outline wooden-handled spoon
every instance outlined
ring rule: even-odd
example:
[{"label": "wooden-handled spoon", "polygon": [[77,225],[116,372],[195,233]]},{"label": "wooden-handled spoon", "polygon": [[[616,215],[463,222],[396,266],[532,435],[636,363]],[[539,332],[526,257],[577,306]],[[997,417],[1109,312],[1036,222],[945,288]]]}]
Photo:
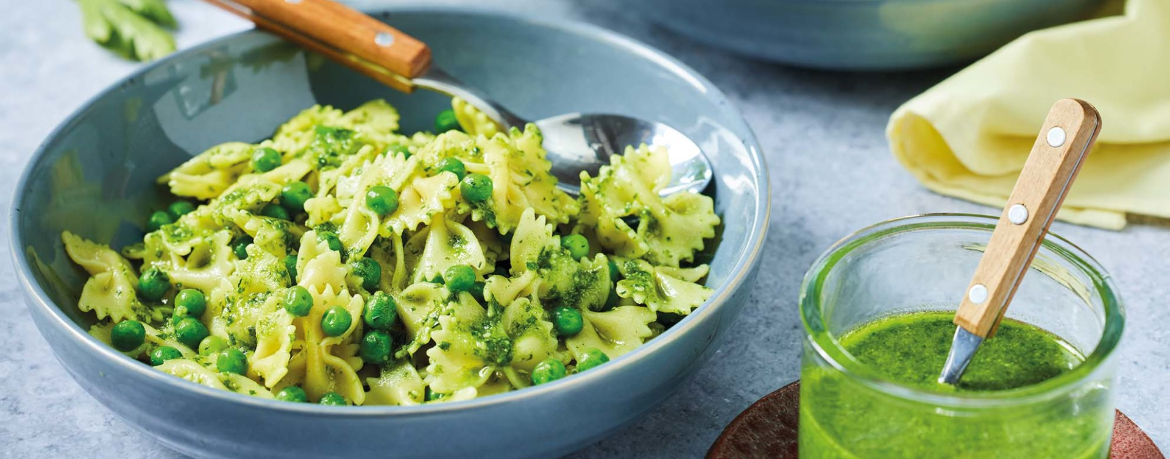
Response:
[{"label": "wooden-handled spoon", "polygon": [[1053,106],[1031,151],[992,235],[954,319],[957,328],[949,354],[938,382],[955,385],[958,381],[983,340],[993,335],[1084,161],[1102,127],[1098,111],[1087,102],[1076,99],[1062,99]]},{"label": "wooden-handled spoon", "polygon": [[571,193],[579,192],[580,172],[584,170],[595,176],[602,165],[609,164],[609,157],[623,152],[627,146],[649,143],[666,147],[674,173],[671,181],[659,192],[664,195],[686,190],[701,192],[713,178],[712,166],[697,144],[677,130],[663,123],[618,114],[569,113],[532,121],[516,115],[484,93],[452,77],[432,62],[430,50],[426,44],[380,21],[342,4],[329,0],[205,0],[215,5],[251,21],[261,28],[335,61],[395,89],[408,93],[417,87],[463,99],[496,122],[504,132],[512,128],[524,129],[530,121],[543,133],[543,144],[560,188]]}]

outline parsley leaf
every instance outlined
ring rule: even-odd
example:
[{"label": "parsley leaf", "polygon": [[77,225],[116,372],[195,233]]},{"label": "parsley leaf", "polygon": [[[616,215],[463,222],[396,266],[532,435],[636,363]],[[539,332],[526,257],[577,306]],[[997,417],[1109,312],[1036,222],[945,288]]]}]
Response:
[{"label": "parsley leaf", "polygon": [[176,51],[173,36],[163,27],[173,28],[177,23],[162,0],[77,0],[81,9],[86,34],[97,43],[129,59],[144,60],[154,60]]}]

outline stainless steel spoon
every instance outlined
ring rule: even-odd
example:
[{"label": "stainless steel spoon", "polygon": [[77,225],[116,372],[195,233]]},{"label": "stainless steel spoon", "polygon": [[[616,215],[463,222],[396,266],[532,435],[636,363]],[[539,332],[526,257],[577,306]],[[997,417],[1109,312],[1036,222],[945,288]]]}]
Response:
[{"label": "stainless steel spoon", "polygon": [[[421,88],[464,99],[500,125],[505,130],[515,127],[523,128],[529,121],[516,115],[483,93],[459,81],[431,63],[430,50],[424,43],[371,17],[331,0],[206,0],[253,22],[259,27],[321,54],[394,88],[407,92]],[[662,123],[620,115],[570,113],[534,121],[543,134],[545,148],[559,187],[574,194],[579,192],[581,170],[595,176],[601,166],[609,163],[609,156],[622,153],[627,146],[636,146],[643,143],[667,148],[673,172],[671,182],[660,192],[664,195],[684,190],[699,192],[712,180],[712,166],[697,144],[677,130]]]}]

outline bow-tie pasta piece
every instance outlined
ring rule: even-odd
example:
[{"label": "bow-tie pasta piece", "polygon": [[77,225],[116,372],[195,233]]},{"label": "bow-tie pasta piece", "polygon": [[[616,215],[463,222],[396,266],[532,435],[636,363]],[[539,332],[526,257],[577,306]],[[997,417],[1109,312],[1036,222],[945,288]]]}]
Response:
[{"label": "bow-tie pasta piece", "polygon": [[85,283],[78,305],[83,312],[93,311],[99,319],[109,318],[116,322],[125,319],[144,319],[150,315],[150,311],[143,306],[136,296],[138,278],[128,261],[107,246],[94,243],[68,232],[63,232],[62,237],[68,256],[76,263],[84,268],[92,277]]},{"label": "bow-tie pasta piece", "polygon": [[688,269],[654,266],[644,260],[624,260],[617,264],[624,278],[617,283],[617,293],[620,297],[633,299],[636,303],[644,305],[656,312],[665,312],[686,315],[704,302],[713,292],[710,288],[696,283],[700,279],[709,271],[706,265]]},{"label": "bow-tie pasta piece", "polygon": [[166,184],[174,195],[195,198],[205,200],[217,197],[249,169],[248,163],[256,146],[241,142],[229,142],[212,147],[187,161],[175,169],[159,178],[159,182]]},{"label": "bow-tie pasta piece", "polygon": [[652,148],[642,145],[637,150],[628,147],[624,155],[611,157],[611,165],[603,166],[596,179],[582,173],[582,214],[578,224],[582,232],[593,232],[602,246],[615,251],[617,255],[630,258],[644,258],[654,264],[677,267],[681,261],[692,261],[694,253],[705,248],[704,239],[715,237],[715,227],[721,222],[714,212],[713,199],[700,194],[680,192],[664,198],[658,194],[669,181],[672,169],[665,148]]},{"label": "bow-tie pasta piece", "polygon": [[365,401],[365,405],[393,405],[406,406],[420,404],[425,401],[425,394],[426,386],[415,367],[408,360],[400,360],[382,368],[378,378],[366,378],[369,388]]},{"label": "bow-tie pasta piece", "polygon": [[639,306],[621,306],[605,312],[595,312],[589,311],[584,313],[585,325],[580,333],[565,341],[573,356],[579,356],[591,349],[598,349],[612,359],[635,349],[654,334],[650,326],[656,319],[655,311]]}]

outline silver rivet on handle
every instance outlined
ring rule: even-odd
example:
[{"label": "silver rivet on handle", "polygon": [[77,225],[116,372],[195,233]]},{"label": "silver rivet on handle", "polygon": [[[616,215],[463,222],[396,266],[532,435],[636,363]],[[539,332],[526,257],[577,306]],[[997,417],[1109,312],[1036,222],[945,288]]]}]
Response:
[{"label": "silver rivet on handle", "polygon": [[1029,215],[1027,208],[1021,204],[1016,204],[1009,207],[1008,212],[1008,219],[1014,224],[1021,225],[1027,222]]},{"label": "silver rivet on handle", "polygon": [[987,287],[981,284],[976,284],[971,287],[968,294],[968,298],[972,303],[977,304],[981,304],[987,300],[989,293]]},{"label": "silver rivet on handle", "polygon": [[384,32],[378,32],[375,37],[375,44],[381,47],[388,47],[392,45],[394,41],[394,35]]},{"label": "silver rivet on handle", "polygon": [[1062,146],[1065,142],[1066,138],[1066,132],[1060,127],[1052,127],[1048,132],[1046,136],[1047,143],[1052,147],[1058,147]]}]

